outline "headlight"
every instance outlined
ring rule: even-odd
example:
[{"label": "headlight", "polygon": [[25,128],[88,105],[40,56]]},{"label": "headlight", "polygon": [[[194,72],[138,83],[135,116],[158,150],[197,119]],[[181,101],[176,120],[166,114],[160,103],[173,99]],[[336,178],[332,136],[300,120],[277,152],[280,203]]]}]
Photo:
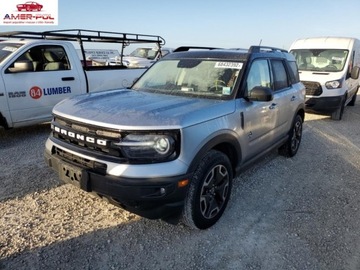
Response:
[{"label": "headlight", "polygon": [[326,82],[326,84],[325,85],[327,89],[335,89],[340,88],[342,87],[341,82],[340,80],[334,80],[336,81],[332,81]]},{"label": "headlight", "polygon": [[119,147],[124,156],[129,159],[133,160],[153,162],[158,162],[167,161],[175,159],[178,155],[178,146],[177,148],[178,136],[175,134],[128,134],[119,141],[120,142],[112,143],[116,146]]},{"label": "headlight", "polygon": [[139,62],[135,61],[133,62],[129,62],[129,67],[132,67],[136,68],[140,67]]}]

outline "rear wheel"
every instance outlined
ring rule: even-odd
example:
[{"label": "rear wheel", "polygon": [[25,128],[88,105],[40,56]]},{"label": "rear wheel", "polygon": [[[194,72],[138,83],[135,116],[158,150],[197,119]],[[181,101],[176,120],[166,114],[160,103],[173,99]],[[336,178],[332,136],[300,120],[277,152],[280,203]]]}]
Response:
[{"label": "rear wheel", "polygon": [[227,205],[231,191],[233,174],[232,173],[232,167],[229,158],[221,152],[214,150],[210,150],[203,158],[195,171],[191,180],[188,193],[185,202],[183,213],[183,222],[190,227],[200,229],[207,229],[216,223],[222,215]]},{"label": "rear wheel", "polygon": [[289,137],[285,144],[280,147],[279,149],[279,153],[284,156],[288,157],[292,157],[295,156],[299,148],[301,142],[302,136],[302,130],[303,120],[301,116],[300,115],[296,115],[291,129],[289,133]]}]

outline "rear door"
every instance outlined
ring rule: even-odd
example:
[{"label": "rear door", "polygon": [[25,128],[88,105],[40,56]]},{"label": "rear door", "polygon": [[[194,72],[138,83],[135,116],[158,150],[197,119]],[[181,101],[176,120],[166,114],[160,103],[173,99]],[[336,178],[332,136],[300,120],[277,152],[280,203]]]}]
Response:
[{"label": "rear door", "polygon": [[42,45],[40,46],[35,46],[29,49],[2,70],[8,103],[14,127],[34,123],[50,120],[53,106],[65,98],[69,97],[79,92],[81,86],[80,75],[76,69],[70,64],[68,54],[63,46],[55,45]]},{"label": "rear door", "polygon": [[274,91],[274,105],[276,108],[276,113],[275,117],[276,119],[274,133],[274,140],[279,139],[287,134],[291,125],[294,113],[297,107],[295,103],[298,103],[297,97],[298,99],[297,91],[292,85],[290,75],[288,72],[289,67],[286,66],[285,60],[281,59],[270,59],[273,81],[272,87]]}]

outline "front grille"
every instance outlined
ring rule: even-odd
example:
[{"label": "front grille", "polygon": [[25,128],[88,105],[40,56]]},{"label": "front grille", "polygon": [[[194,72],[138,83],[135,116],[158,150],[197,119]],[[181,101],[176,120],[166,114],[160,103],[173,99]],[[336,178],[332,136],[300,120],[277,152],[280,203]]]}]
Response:
[{"label": "front grille", "polygon": [[[51,124],[53,140],[59,145],[75,152],[101,160],[121,164],[142,164],[155,163],[167,161],[177,158],[180,152],[180,134],[179,130],[146,130],[142,131],[126,130],[119,130],[86,124],[55,116]],[[140,147],[135,150],[131,149],[132,146],[119,146],[119,143],[127,139],[125,138],[130,135],[147,135],[151,134],[156,135],[160,134],[173,136],[175,143],[173,150],[170,155],[166,155],[155,158],[152,152]],[[72,163],[72,157],[70,156],[64,155],[60,157]],[[134,157],[134,153],[138,153],[138,156]],[[141,152],[140,154],[135,151]]]},{"label": "front grille", "polygon": [[323,93],[321,85],[317,82],[306,81],[302,81],[302,82],[306,88],[306,95],[317,96],[319,96]]},{"label": "front grille", "polygon": [[63,142],[77,147],[86,151],[90,151],[97,155],[102,155],[109,156],[122,159],[124,158],[122,154],[120,149],[113,147],[113,143],[119,142],[119,140],[122,136],[119,130],[108,129],[100,127],[88,125],[81,123],[57,117],[55,117],[52,122],[52,136],[57,139]]}]

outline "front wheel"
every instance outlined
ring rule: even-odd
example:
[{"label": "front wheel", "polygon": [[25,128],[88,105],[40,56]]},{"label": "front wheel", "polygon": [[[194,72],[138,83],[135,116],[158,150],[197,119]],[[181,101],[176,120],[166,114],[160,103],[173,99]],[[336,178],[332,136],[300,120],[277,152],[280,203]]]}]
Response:
[{"label": "front wheel", "polygon": [[214,150],[210,150],[203,158],[193,174],[185,202],[183,213],[183,222],[190,227],[200,229],[207,229],[216,223],[222,215],[226,207],[230,197],[233,176],[231,163],[228,157],[224,153]]},{"label": "front wheel", "polygon": [[292,157],[295,156],[299,148],[301,142],[302,134],[302,130],[303,120],[301,116],[300,115],[296,115],[291,129],[289,133],[289,137],[285,144],[280,147],[279,149],[279,153],[284,156],[288,157]]},{"label": "front wheel", "polygon": [[348,104],[348,106],[354,106],[356,101],[358,90],[357,90],[351,100]]},{"label": "front wheel", "polygon": [[341,120],[344,112],[346,99],[347,99],[346,96],[344,96],[341,102],[341,104],[339,108],[331,114],[331,119],[334,120]]}]

